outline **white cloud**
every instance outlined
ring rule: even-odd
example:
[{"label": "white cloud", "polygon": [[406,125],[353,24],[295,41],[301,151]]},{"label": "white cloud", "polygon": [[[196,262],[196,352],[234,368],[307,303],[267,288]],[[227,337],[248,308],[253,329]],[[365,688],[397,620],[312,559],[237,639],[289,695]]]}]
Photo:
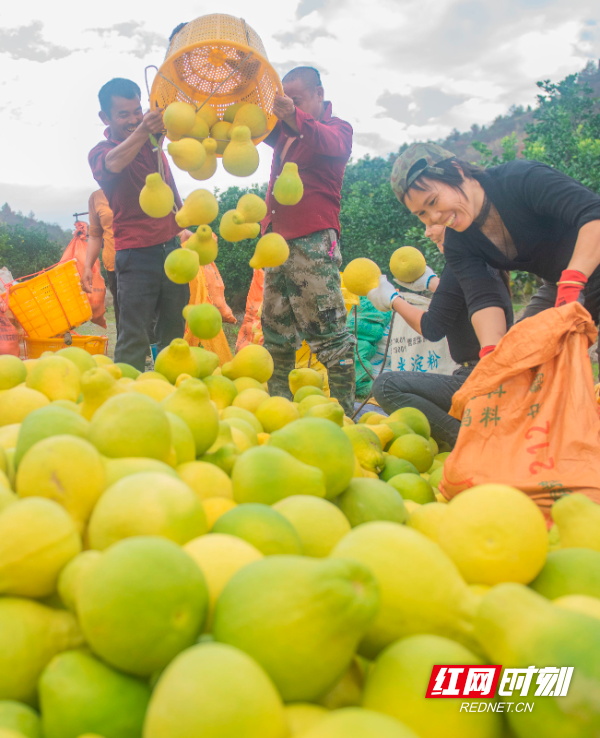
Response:
[{"label": "white cloud", "polygon": [[[321,70],[327,97],[333,101],[335,114],[350,121],[355,130],[354,157],[388,154],[406,141],[447,136],[451,129],[468,130],[473,123],[486,124],[513,105],[535,103],[537,79],[559,79],[582,68],[588,59],[600,57],[600,32],[594,21],[598,0],[580,0],[576,5],[554,0],[380,0],[375,5],[359,0],[281,0],[277,3],[231,0],[220,10],[245,19],[262,38],[271,61],[281,75],[297,64],[312,64]],[[147,1],[104,0],[100,13],[97,6],[79,4],[76,13],[58,12],[44,0],[31,0],[25,4],[4,4],[0,32],[0,110],[4,144],[0,190],[0,202],[68,226],[72,223],[71,213],[87,209],[87,195],[96,187],[87,163],[87,153],[102,136],[103,126],[97,116],[97,90],[114,75],[133,78],[145,93],[144,66],[163,63],[165,40],[176,25],[194,18],[203,8],[190,0],[179,2],[176,7],[161,6],[161,13],[148,13]],[[268,180],[272,151],[262,145],[259,171],[249,179],[233,178],[221,169],[207,185],[223,188]],[[183,197],[198,185],[178,170],[175,175]]]}]

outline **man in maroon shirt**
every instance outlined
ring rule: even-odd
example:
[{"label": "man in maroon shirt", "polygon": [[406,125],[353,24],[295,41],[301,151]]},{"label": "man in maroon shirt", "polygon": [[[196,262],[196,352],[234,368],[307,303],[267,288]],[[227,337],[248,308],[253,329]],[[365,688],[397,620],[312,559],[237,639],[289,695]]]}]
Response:
[{"label": "man in maroon shirt", "polygon": [[[294,368],[297,336],[305,339],[320,361],[327,367],[331,394],[338,399],[347,415],[352,415],[354,408],[355,380],[354,351],[355,340],[346,327],[346,311],[342,294],[339,270],[342,260],[339,245],[340,224],[339,219],[342,182],[346,164],[351,154],[352,128],[348,123],[332,116],[332,103],[325,101],[318,71],[310,67],[297,67],[283,78],[284,95],[275,97],[274,111],[279,121],[265,142],[275,148],[267,197],[268,214],[262,224],[262,234],[272,229],[287,240],[291,255],[281,267],[265,269],[262,321],[264,344],[274,358],[275,370],[269,384],[271,394],[291,397],[287,375]],[[280,205],[273,196],[273,186],[285,162],[295,162],[304,187],[303,199],[295,206]]]},{"label": "man in maroon shirt", "polygon": [[[162,110],[155,109],[143,114],[140,101],[140,87],[129,79],[115,78],[104,85],[99,93],[101,120],[108,126],[105,132],[106,140],[96,145],[88,156],[93,175],[105,194],[113,214],[113,227],[115,243],[115,263],[119,308],[119,333],[115,350],[115,362],[125,362],[143,372],[155,321],[156,337],[159,351],[174,339],[183,337],[185,326],[182,311],[189,300],[189,285],[176,285],[168,279],[164,270],[164,261],[169,253],[180,246],[178,235],[180,231],[173,212],[162,218],[151,218],[144,213],[139,204],[139,195],[148,174],[158,172],[158,154],[150,139],[150,134],[160,134],[163,129]],[[174,193],[177,206],[182,207],[165,155],[161,152],[166,181]]]}]

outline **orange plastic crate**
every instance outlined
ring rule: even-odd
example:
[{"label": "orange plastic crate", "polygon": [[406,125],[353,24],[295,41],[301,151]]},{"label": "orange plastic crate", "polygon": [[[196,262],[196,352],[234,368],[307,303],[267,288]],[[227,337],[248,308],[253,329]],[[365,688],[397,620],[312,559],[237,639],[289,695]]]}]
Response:
[{"label": "orange plastic crate", "polygon": [[[56,351],[68,347],[62,336],[45,339],[38,339],[29,337],[25,337],[26,359],[34,359],[40,357],[45,351]],[[97,354],[106,354],[108,346],[108,336],[83,336],[72,333],[72,346],[82,348],[92,355]]]},{"label": "orange plastic crate", "polygon": [[92,316],[92,310],[86,294],[82,288],[75,260],[73,259],[55,266],[34,277],[23,282],[14,284],[9,287],[9,306],[17,320],[25,330],[30,338],[44,339],[60,335],[90,320]]}]

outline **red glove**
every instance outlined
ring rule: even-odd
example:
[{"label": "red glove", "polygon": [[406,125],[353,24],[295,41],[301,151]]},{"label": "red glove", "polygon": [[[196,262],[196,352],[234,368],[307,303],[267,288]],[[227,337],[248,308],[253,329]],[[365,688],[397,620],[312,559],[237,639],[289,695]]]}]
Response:
[{"label": "red glove", "polygon": [[493,351],[496,347],[496,345],[487,345],[489,346],[482,347],[479,353],[479,357],[480,359],[484,357]]},{"label": "red glove", "polygon": [[562,306],[577,300],[581,292],[588,280],[586,276],[578,270],[567,269],[562,272],[558,285],[557,298],[556,297],[555,307]]}]

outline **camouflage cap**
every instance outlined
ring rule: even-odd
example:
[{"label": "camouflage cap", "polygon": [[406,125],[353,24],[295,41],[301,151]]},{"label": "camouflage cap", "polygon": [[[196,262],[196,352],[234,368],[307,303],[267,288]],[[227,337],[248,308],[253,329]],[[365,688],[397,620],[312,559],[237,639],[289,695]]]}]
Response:
[{"label": "camouflage cap", "polygon": [[395,161],[391,176],[391,186],[399,201],[402,202],[405,195],[411,184],[422,174],[427,171],[442,174],[444,171],[434,165],[455,157],[453,153],[433,143],[416,143],[409,146]]}]

